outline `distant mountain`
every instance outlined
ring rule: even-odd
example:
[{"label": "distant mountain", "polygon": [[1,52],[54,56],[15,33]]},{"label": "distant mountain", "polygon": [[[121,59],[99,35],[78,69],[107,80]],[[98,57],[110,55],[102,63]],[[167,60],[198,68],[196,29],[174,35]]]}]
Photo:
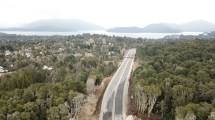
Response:
[{"label": "distant mountain", "polygon": [[175,33],[182,32],[182,31],[176,28],[173,28],[165,24],[161,23],[157,24],[151,24],[143,28],[145,32],[156,33]]},{"label": "distant mountain", "polygon": [[203,20],[196,20],[198,21],[194,21],[182,24],[179,25],[179,29],[183,30],[181,31],[190,32],[208,32],[215,31],[215,24],[213,23],[208,22]]},{"label": "distant mountain", "polygon": [[[215,24],[202,20],[196,20],[198,21],[193,21],[186,23],[182,24],[162,23],[155,24],[151,24],[143,28],[135,27],[117,27],[105,30],[109,32],[128,33],[154,33],[169,33],[188,32],[208,32],[215,31]],[[100,26],[87,22],[79,20],[69,19],[47,19],[45,20],[39,20],[28,24],[21,27],[13,28],[0,28],[0,31],[41,31],[60,32],[79,31],[101,30],[105,29]]]},{"label": "distant mountain", "polygon": [[0,36],[4,36],[7,35],[7,34],[0,32]]},{"label": "distant mountain", "polygon": [[208,22],[203,20],[199,20],[195,21],[192,21],[187,23],[181,24],[167,23],[151,24],[143,28],[133,27],[119,27],[113,28],[106,30],[109,32],[116,32],[133,33],[138,32],[138,33],[142,32],[143,33],[147,32],[156,33],[170,33],[187,32],[208,32],[215,31],[215,24],[213,23]]},{"label": "distant mountain", "polygon": [[175,29],[168,26],[164,24],[160,23],[161,24],[151,24],[143,28],[133,27],[120,27],[112,28],[105,31],[112,32],[127,33],[175,33],[182,32],[178,29]]},{"label": "distant mountain", "polygon": [[193,21],[181,24],[176,24],[166,23],[166,25],[171,27],[174,28],[180,29],[181,31],[188,32],[208,32],[215,31],[215,24],[207,21],[201,20],[195,20],[197,21]]},{"label": "distant mountain", "polygon": [[97,25],[87,22],[79,20],[65,19],[49,19],[45,20],[39,20],[28,24],[23,26],[24,27],[18,28],[0,28],[1,31],[45,31],[58,32],[75,31],[82,31],[95,30],[99,30],[103,29],[103,28]]}]

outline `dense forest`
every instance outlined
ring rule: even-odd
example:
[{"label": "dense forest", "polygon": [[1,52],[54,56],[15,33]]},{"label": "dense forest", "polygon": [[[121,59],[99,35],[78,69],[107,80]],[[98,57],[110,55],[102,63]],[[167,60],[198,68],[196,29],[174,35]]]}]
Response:
[{"label": "dense forest", "polygon": [[[118,56],[122,56],[122,52],[120,52],[123,42],[119,42],[125,38],[112,38],[107,36],[93,35],[85,34],[87,35],[68,36],[59,36],[57,41],[51,37],[43,37],[47,39],[40,40],[37,35],[31,39],[38,39],[30,41],[28,36],[20,36],[20,40],[0,40],[0,62],[3,67],[9,71],[8,73],[0,73],[3,74],[0,78],[0,120],[60,120],[77,119],[81,107],[86,101],[86,97],[90,94],[87,90],[87,80],[90,79],[94,80],[94,86],[99,85],[105,77],[111,76],[116,69],[120,58]],[[11,54],[6,54],[8,52]]]},{"label": "dense forest", "polygon": [[169,120],[173,119],[180,120],[215,120],[215,40],[192,40],[188,41],[178,40],[179,41],[156,42],[145,43],[145,45],[137,49],[137,56],[142,62],[141,66],[133,72],[133,78],[132,91],[133,91],[137,109],[142,113],[147,114],[149,118],[151,114],[159,114],[163,120]]},{"label": "dense forest", "polygon": [[78,101],[82,101],[85,90],[85,84],[80,81],[73,81],[67,77],[62,82],[50,83],[48,81],[48,74],[46,71],[33,68],[25,68],[21,69],[14,74],[1,79],[0,88],[0,119],[2,120],[6,119],[11,120],[28,120],[32,119],[37,120],[50,119],[54,120],[61,119],[67,119],[74,116],[79,108],[75,108],[75,105],[80,104],[75,101],[76,99],[80,99],[79,96],[83,97]]}]

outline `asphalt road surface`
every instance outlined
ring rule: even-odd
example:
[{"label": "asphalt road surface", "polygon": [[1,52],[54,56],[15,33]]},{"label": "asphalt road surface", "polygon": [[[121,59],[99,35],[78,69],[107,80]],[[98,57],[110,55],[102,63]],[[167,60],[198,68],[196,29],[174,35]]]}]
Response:
[{"label": "asphalt road surface", "polygon": [[124,57],[124,58],[120,66],[114,75],[107,88],[104,94],[101,107],[100,119],[103,120],[123,120],[126,118],[127,102],[128,84],[128,79],[129,79],[133,64],[136,52],[136,49],[130,49]]}]

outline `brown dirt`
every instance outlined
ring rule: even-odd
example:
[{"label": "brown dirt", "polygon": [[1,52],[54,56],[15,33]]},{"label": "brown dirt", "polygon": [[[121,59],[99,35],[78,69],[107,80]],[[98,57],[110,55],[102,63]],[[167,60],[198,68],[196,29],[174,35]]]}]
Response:
[{"label": "brown dirt", "polygon": [[6,75],[12,74],[14,72],[8,72],[6,73],[0,73],[0,77],[2,77]]},{"label": "brown dirt", "polygon": [[106,89],[106,88],[112,77],[107,77],[105,78],[104,78],[101,84],[99,85],[101,86],[97,86],[94,93],[88,96],[87,100],[87,104],[86,102],[85,105],[81,108],[80,113],[78,118],[80,119],[78,120],[98,120],[99,118],[99,117],[101,106],[103,95]]},{"label": "brown dirt", "polygon": [[[131,78],[129,81],[128,99],[128,102],[127,115],[131,115],[135,116],[135,120],[140,120],[138,119],[145,120],[161,120],[161,118],[159,114],[152,114],[150,118],[147,117],[147,114],[144,114],[138,111],[133,97],[132,99],[131,96],[135,96],[133,94],[132,87],[132,83],[133,85],[132,80]],[[135,61],[134,64],[133,68],[134,70],[141,65],[137,64],[139,63]],[[132,79],[132,76],[131,77]]]},{"label": "brown dirt", "polygon": [[136,70],[139,66],[140,68],[139,60],[137,60],[139,59],[135,60],[133,66],[133,70]]}]

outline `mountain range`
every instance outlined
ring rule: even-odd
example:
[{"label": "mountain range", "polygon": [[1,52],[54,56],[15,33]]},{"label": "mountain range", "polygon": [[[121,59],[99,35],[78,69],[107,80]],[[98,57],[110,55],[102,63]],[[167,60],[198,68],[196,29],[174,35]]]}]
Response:
[{"label": "mountain range", "polygon": [[181,24],[165,23],[152,24],[148,25],[147,26],[143,28],[135,27],[117,27],[106,30],[109,32],[114,32],[131,33],[146,33],[144,32],[153,33],[171,33],[188,32],[208,32],[215,31],[215,24],[213,23],[208,22],[203,20],[196,20],[198,21],[193,21],[186,23]]},{"label": "mountain range", "polygon": [[96,30],[100,30],[104,28],[102,27],[97,25],[84,21],[72,19],[46,19],[44,20],[39,20],[25,25],[21,27],[13,28],[0,28],[1,31],[41,31],[58,32],[63,32],[80,31],[85,31]]},{"label": "mountain range", "polygon": [[213,23],[202,20],[193,21],[186,23],[180,24],[168,23],[164,23],[150,24],[142,28],[138,27],[118,27],[107,29],[98,25],[94,24],[84,21],[72,19],[46,19],[44,20],[40,20],[21,26],[23,27],[9,28],[0,28],[0,31],[43,31],[58,32],[62,32],[81,31],[86,31],[101,30],[105,30],[108,32],[127,33],[170,33],[189,32],[208,32],[215,31],[215,24]]},{"label": "mountain range", "polygon": [[174,28],[169,27],[168,25],[162,24],[151,24],[143,28],[135,27],[119,27],[108,29],[105,31],[112,32],[127,33],[175,33],[182,32],[181,30]]}]

